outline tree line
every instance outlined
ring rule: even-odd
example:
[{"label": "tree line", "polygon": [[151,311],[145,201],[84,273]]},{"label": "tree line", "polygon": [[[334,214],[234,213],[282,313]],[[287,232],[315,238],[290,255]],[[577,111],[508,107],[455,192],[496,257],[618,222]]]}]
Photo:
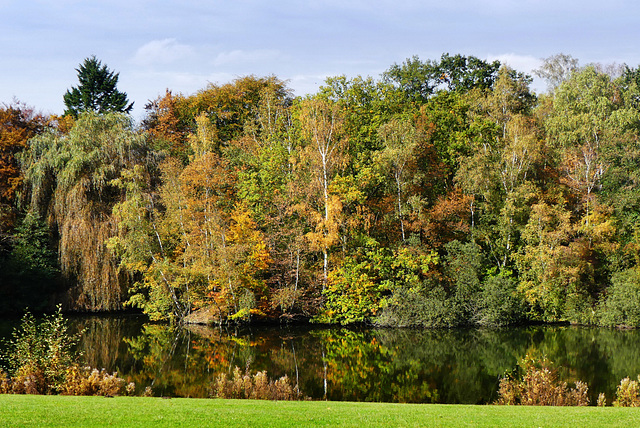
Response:
[{"label": "tree line", "polygon": [[46,117],[17,102],[0,108],[0,272],[1,310],[44,309],[60,301],[68,311],[109,311],[137,307],[156,320],[181,320],[200,309],[219,322],[254,319],[306,319],[329,323],[367,322],[389,326],[449,327],[467,325],[500,325],[536,321],[638,326],[640,322],[640,231],[636,223],[640,210],[640,87],[640,69],[592,64],[582,66],[571,56],[560,54],[547,58],[536,72],[550,84],[545,94],[531,91],[532,78],[505,65],[468,56],[445,54],[435,61],[413,57],[391,67],[379,77],[329,77],[315,94],[296,97],[286,83],[274,76],[245,76],[223,84],[211,84],[191,95],[166,93],[146,104],[144,121],[136,124],[127,113],[133,106],[116,87],[118,76],[92,56],[78,70],[80,85],[67,92],[65,115]]}]

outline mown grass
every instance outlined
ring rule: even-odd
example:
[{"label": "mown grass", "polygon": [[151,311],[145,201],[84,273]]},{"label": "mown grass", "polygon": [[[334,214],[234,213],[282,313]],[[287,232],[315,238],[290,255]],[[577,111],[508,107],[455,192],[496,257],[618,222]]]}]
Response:
[{"label": "mown grass", "polygon": [[640,409],[632,408],[489,406],[447,405],[333,402],[316,401],[304,402],[204,399],[173,399],[128,397],[105,398],[99,397],[1,395],[0,400],[0,427],[49,427],[72,426],[93,427],[108,426],[199,427],[208,426],[241,427],[245,426],[258,427],[356,427],[385,426],[393,427],[496,426],[544,427],[563,426],[579,427],[618,426],[637,426],[640,421]]}]

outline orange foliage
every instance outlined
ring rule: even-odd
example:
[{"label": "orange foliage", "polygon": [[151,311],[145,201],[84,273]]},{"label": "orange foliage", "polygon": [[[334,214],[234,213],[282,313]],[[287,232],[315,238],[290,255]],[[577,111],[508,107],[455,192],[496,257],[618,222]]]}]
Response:
[{"label": "orange foliage", "polygon": [[439,198],[436,203],[427,213],[422,229],[426,241],[435,248],[440,247],[453,240],[463,240],[470,230],[471,209],[474,198],[472,196],[463,194],[459,189],[455,189],[448,194]]},{"label": "orange foliage", "polygon": [[174,96],[168,89],[163,97],[159,97],[146,105],[145,109],[149,112],[144,124],[147,130],[156,141],[163,141],[168,145],[172,153],[179,156],[185,155],[187,150],[186,141],[188,130],[184,120],[181,120],[181,107],[186,99],[180,95]]},{"label": "orange foliage", "polygon": [[16,192],[22,180],[19,165],[15,156],[26,147],[27,140],[41,130],[44,124],[44,120],[42,116],[36,114],[30,109],[20,104],[16,104],[0,108],[0,203],[11,204],[15,197]]}]

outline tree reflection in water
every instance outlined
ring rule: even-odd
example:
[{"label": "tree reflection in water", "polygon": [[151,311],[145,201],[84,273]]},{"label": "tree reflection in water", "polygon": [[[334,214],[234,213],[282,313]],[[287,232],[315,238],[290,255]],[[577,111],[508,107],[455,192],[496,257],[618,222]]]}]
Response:
[{"label": "tree reflection in water", "polygon": [[271,379],[285,375],[307,396],[318,399],[368,401],[449,403],[488,403],[496,400],[499,378],[513,369],[524,355],[546,355],[556,366],[562,379],[570,383],[580,379],[588,383],[593,403],[600,391],[612,397],[620,380],[627,376],[634,378],[640,373],[640,331],[563,326],[537,326],[497,329],[418,330],[414,329],[369,329],[289,327],[257,327],[219,328],[196,326],[181,328],[163,324],[145,323],[141,317],[88,317],[71,320],[76,329],[85,329],[80,346],[89,365],[117,372],[127,380],[135,382],[140,393],[147,386],[152,386],[155,395],[194,397],[209,397],[211,383],[219,373],[231,374],[235,366],[255,372],[266,370]]}]

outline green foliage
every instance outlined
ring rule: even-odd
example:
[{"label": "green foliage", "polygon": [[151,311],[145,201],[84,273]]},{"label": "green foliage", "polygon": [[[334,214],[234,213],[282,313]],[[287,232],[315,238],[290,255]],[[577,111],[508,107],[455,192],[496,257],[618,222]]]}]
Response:
[{"label": "green foliage", "polygon": [[497,76],[497,72],[500,67],[499,60],[489,63],[473,56],[468,57],[458,54],[451,56],[446,53],[441,56],[440,61],[427,60],[423,62],[416,56],[408,59],[400,65],[395,64],[384,73],[384,79],[398,86],[411,101],[424,103],[439,89],[443,88],[448,91],[465,92],[475,88],[486,89],[491,88]]},{"label": "green foliage", "polygon": [[431,328],[454,327],[459,325],[459,321],[456,317],[456,309],[441,284],[427,285],[423,289],[399,288],[385,301],[385,306],[381,314],[375,320],[376,324],[385,327],[422,327]]},{"label": "green foliage", "polygon": [[40,273],[44,279],[52,280],[58,270],[56,266],[56,254],[51,248],[51,233],[45,222],[38,218],[36,214],[30,212],[27,213],[18,227],[15,234],[16,241],[13,249],[12,256],[16,261],[20,261],[25,266],[27,270],[33,273],[36,271]]},{"label": "green foliage", "polygon": [[[393,285],[391,295],[383,312],[377,321],[383,325],[436,327],[452,327],[476,323],[479,315],[479,299],[481,288],[481,279],[482,257],[481,248],[473,242],[467,243],[453,241],[446,245],[447,254],[442,267],[446,275],[444,280],[426,277],[428,264],[436,259],[431,255],[426,259],[422,256],[415,259],[407,258],[408,251],[399,252],[391,266],[396,269],[396,278],[404,278]],[[400,271],[405,275],[399,276]],[[420,264],[415,263],[420,259]]]},{"label": "green foliage", "polygon": [[331,271],[326,289],[323,294],[326,298],[324,311],[315,319],[319,322],[325,322],[346,324],[367,321],[376,315],[382,304],[382,297],[387,288],[381,281],[380,276],[381,265],[385,262],[382,251],[371,250],[360,258],[352,257],[345,259],[340,267]]},{"label": "green foliage", "polygon": [[392,295],[386,299],[384,309],[376,321],[379,325],[398,326],[451,327],[477,324],[491,326],[513,324],[522,320],[524,312],[523,300],[517,291],[515,281],[510,277],[502,275],[484,277],[484,257],[481,248],[473,242],[465,243],[453,241],[446,245],[447,254],[442,264],[446,278],[440,281],[434,278],[425,278],[420,281],[415,277],[404,285],[397,285],[392,288]]},{"label": "green foliage", "polygon": [[602,302],[598,312],[600,319],[600,323],[609,326],[619,326],[640,327],[640,275],[636,267],[620,272],[616,272],[613,276],[605,298]]},{"label": "green foliage", "polygon": [[479,298],[481,290],[483,259],[482,249],[474,242],[462,243],[458,241],[452,241],[445,246],[447,253],[445,260],[445,271],[449,279],[448,286],[449,293],[458,312],[455,317],[460,319],[460,323],[473,322],[478,315]]},{"label": "green foliage", "polygon": [[514,278],[505,275],[487,276],[482,285],[482,291],[479,297],[479,308],[477,319],[478,324],[490,326],[500,326],[513,324],[517,324],[525,319],[526,308],[523,298],[517,290],[517,282]]},{"label": "green foliage", "polygon": [[[466,292],[474,287],[472,283],[468,290],[464,284],[457,296],[455,285],[451,289],[436,278],[428,275],[429,269],[438,264],[439,260],[435,253],[427,254],[416,253],[407,247],[396,252],[391,263],[387,281],[392,294],[385,299],[382,313],[376,319],[376,323],[383,326],[392,326],[403,327],[410,326],[433,327],[452,327],[468,323],[465,312],[466,302],[461,300]],[[458,279],[463,280],[464,272]]]},{"label": "green foliage", "polygon": [[129,113],[133,107],[133,103],[129,103],[126,93],[121,92],[117,89],[117,85],[119,74],[111,71],[94,56],[84,60],[77,70],[79,83],[78,87],[73,87],[64,94],[64,103],[66,107],[65,115],[70,115],[77,118],[82,112],[92,112],[103,113],[112,112]]},{"label": "green foliage", "polygon": [[57,290],[59,269],[56,252],[53,248],[51,232],[48,226],[36,214],[29,212],[24,217],[14,232],[13,248],[4,261],[4,267],[0,272],[0,290],[5,298],[0,303],[0,313],[21,311],[27,307],[38,311],[51,309],[50,295]]}]

